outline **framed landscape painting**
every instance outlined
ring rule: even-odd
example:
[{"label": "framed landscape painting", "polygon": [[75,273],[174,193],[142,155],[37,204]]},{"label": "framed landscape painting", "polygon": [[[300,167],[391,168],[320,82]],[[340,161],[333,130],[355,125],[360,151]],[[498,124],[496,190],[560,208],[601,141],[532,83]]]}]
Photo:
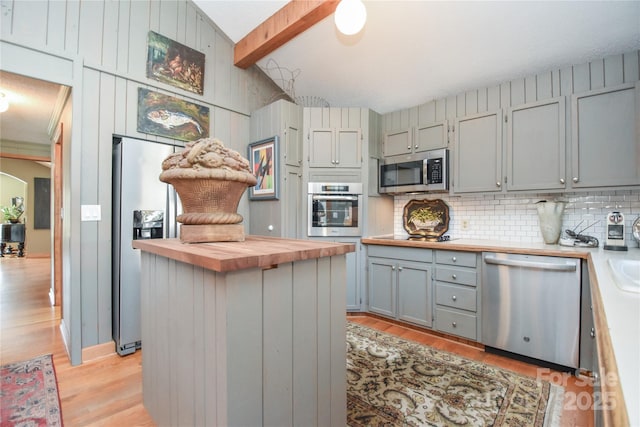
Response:
[{"label": "framed landscape painting", "polygon": [[176,87],[202,95],[203,90],[205,67],[205,55],[201,52],[176,42],[166,37],[149,30],[148,39],[147,77]]},{"label": "framed landscape painting", "polygon": [[276,199],[279,197],[278,190],[278,135],[273,137],[249,144],[248,149],[248,158],[251,170],[257,180],[257,184],[249,189],[249,198],[253,200]]},{"label": "framed landscape painting", "polygon": [[192,141],[209,136],[209,107],[198,105],[181,99],[148,90],[143,88],[138,88],[138,113],[137,130],[141,132],[186,141]]}]

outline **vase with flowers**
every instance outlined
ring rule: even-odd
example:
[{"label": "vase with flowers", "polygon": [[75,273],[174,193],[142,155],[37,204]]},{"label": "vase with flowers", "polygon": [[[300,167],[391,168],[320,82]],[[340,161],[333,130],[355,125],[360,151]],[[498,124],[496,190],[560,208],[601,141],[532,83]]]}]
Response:
[{"label": "vase with flowers", "polygon": [[16,205],[12,205],[10,206],[4,206],[0,207],[0,212],[2,212],[5,222],[14,223],[20,223],[20,218],[24,212],[22,208]]}]

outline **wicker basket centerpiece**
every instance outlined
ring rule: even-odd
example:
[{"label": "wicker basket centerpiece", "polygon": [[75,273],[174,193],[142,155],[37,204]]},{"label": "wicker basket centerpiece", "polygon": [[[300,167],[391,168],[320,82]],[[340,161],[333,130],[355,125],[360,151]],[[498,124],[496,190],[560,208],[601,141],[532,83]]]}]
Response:
[{"label": "wicker basket centerpiece", "polygon": [[180,234],[181,241],[188,243],[224,241],[244,241],[244,227],[240,224],[244,218],[237,212],[238,204],[247,187],[256,185],[256,178],[250,171],[249,162],[237,152],[224,146],[221,140],[214,138],[204,138],[187,144],[182,152],[173,153],[163,161],[160,180],[170,184],[175,188],[181,200],[183,213],[176,218],[181,223]]}]

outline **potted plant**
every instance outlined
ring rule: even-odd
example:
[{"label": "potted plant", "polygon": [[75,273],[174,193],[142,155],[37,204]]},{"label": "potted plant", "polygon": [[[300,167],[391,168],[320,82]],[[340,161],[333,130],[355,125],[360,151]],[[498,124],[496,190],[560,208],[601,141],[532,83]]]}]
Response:
[{"label": "potted plant", "polygon": [[20,218],[24,211],[19,207],[15,205],[9,206],[2,206],[0,209],[4,217],[5,221],[12,223],[20,223]]}]

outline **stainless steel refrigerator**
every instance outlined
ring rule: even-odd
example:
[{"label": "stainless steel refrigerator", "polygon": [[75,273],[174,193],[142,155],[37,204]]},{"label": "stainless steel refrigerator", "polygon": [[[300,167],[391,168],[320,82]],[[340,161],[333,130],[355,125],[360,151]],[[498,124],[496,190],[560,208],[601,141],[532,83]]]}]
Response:
[{"label": "stainless steel refrigerator", "polygon": [[163,160],[175,151],[181,151],[183,147],[134,138],[114,136],[113,143],[112,264],[112,329],[117,351],[121,356],[133,353],[141,346],[140,305],[140,251],[132,247],[133,240],[140,239],[177,237],[178,230],[175,219],[180,209],[180,204],[173,187],[159,180]]}]

